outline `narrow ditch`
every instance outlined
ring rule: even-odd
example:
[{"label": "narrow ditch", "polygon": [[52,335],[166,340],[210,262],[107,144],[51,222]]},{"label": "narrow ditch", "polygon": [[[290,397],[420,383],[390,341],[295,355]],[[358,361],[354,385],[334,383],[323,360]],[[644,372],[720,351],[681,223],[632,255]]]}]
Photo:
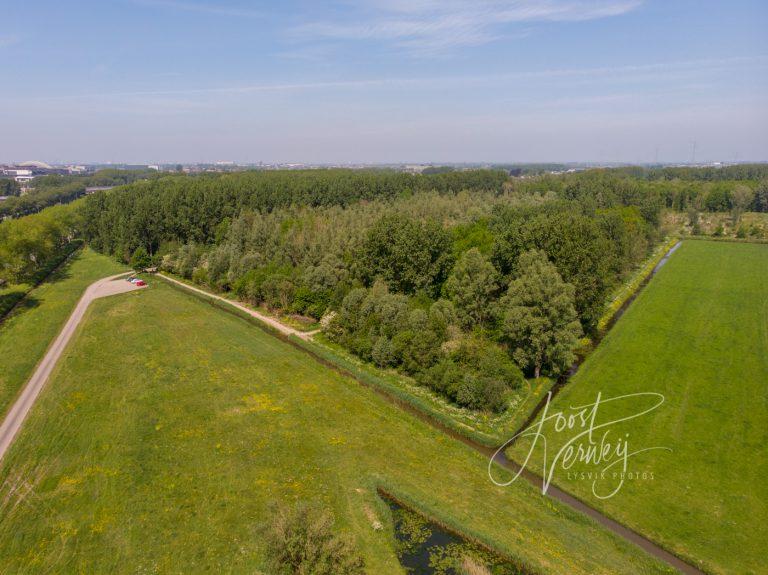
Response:
[{"label": "narrow ditch", "polygon": [[394,531],[396,553],[399,561],[409,575],[461,575],[465,573],[461,566],[469,567],[484,568],[495,575],[530,575],[534,573],[512,559],[505,557],[494,550],[412,508],[391,494],[380,488],[377,493],[388,506],[392,515]]}]

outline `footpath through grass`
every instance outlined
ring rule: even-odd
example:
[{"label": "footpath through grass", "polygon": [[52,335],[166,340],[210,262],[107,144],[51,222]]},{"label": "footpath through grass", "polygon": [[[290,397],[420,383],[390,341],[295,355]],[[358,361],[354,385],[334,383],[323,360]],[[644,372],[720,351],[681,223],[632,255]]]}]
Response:
[{"label": "footpath through grass", "polygon": [[87,286],[100,278],[119,273],[127,269],[110,258],[96,253],[86,248],[75,255],[42,284],[31,291],[13,312],[0,325],[0,417],[7,411],[20,389],[32,374],[34,369],[74,308]]},{"label": "footpath through grass", "polygon": [[[342,526],[353,532],[366,558],[370,574],[399,573],[389,509],[374,492],[379,485],[434,517],[486,541],[542,573],[666,573],[663,567],[634,547],[522,483],[506,488],[495,487],[487,477],[484,457],[396,407],[367,388],[319,364],[309,356],[246,322],[153,279],[148,289],[95,302],[57,370],[0,469],[0,572],[179,573],[257,573],[266,569],[260,530],[274,501],[318,500],[333,508]],[[377,520],[386,527],[380,531],[373,528]]]},{"label": "footpath through grass", "polygon": [[[669,447],[673,452],[649,451],[629,459],[628,470],[635,474],[614,497],[600,501],[592,492],[593,479],[585,473],[599,471],[604,466],[578,463],[568,470],[556,469],[554,482],[622,522],[709,571],[721,573],[766,573],[766,543],[768,539],[768,354],[768,246],[744,244],[688,241],[674,254],[553,403],[552,412],[593,403],[599,391],[604,399],[640,392],[662,393],[666,402],[651,413],[595,432],[598,446],[605,431],[610,432],[606,440],[615,445],[618,438],[627,438],[631,451],[651,447]],[[601,406],[597,424],[628,416],[651,406],[656,399],[636,397]],[[556,433],[551,424],[544,427],[550,459],[575,431]],[[596,488],[604,496],[617,485],[616,466]],[[512,453],[519,462],[531,445],[523,441]],[[536,449],[536,471],[541,472],[541,447]]]}]

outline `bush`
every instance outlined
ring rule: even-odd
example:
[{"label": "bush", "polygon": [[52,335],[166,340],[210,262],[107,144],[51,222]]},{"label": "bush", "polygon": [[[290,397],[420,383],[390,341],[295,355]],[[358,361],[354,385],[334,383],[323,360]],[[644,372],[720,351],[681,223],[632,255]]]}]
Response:
[{"label": "bush", "polygon": [[148,253],[144,247],[140,246],[134,250],[130,262],[130,266],[135,270],[140,271],[150,267],[152,262],[151,258]]},{"label": "bush", "polygon": [[385,283],[377,282],[372,289],[360,288],[351,290],[344,299],[337,315],[324,328],[326,335],[362,359],[382,368],[394,367],[415,378],[417,382],[428,387],[461,406],[484,411],[504,411],[508,390],[518,387],[522,381],[522,373],[500,346],[485,338],[474,337],[463,340],[457,339],[456,312],[451,301],[442,299],[429,305],[398,294],[390,294]]},{"label": "bush", "polygon": [[314,291],[310,288],[306,286],[300,286],[296,288],[291,306],[291,310],[297,313],[304,314],[319,320],[324,315],[330,304],[333,293],[329,290],[322,290]]},{"label": "bush", "polygon": [[373,363],[377,366],[383,368],[395,366],[397,360],[395,350],[391,340],[385,336],[381,335],[376,341],[371,351],[371,356]]},{"label": "bush", "polygon": [[272,309],[278,309],[287,310],[294,297],[295,287],[289,277],[275,274],[268,277],[263,283],[261,287],[264,302]]},{"label": "bush", "polygon": [[476,337],[461,342],[458,348],[447,357],[439,361],[416,377],[420,383],[447,397],[460,406],[472,409],[499,412],[506,408],[506,397],[509,390],[519,387],[523,380],[522,373],[503,350],[491,342]]},{"label": "bush", "polygon": [[275,573],[283,575],[356,575],[364,573],[364,560],[356,549],[353,540],[348,534],[338,534],[334,527],[334,520],[332,512],[301,504],[294,507],[280,507],[276,509],[266,534],[267,551]]},{"label": "bush", "polygon": [[455,395],[455,399],[458,404],[472,409],[499,412],[503,411],[506,404],[505,398],[506,388],[505,384],[501,381],[488,377],[479,376],[473,373],[467,373],[457,387]]}]

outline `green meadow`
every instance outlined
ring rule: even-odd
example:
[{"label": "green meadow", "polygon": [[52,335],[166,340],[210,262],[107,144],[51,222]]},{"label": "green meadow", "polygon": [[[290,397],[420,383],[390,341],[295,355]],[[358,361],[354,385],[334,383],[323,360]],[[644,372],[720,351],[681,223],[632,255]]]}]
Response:
[{"label": "green meadow", "polygon": [[77,253],[38,287],[32,290],[0,325],[0,415],[4,414],[11,404],[19,390],[32,374],[35,367],[51,344],[88,285],[100,278],[125,271],[125,267],[118,264],[111,258],[96,253],[88,248]]},{"label": "green meadow", "polygon": [[390,511],[374,491],[380,486],[442,523],[456,526],[538,572],[600,574],[670,572],[634,546],[610,534],[586,518],[546,498],[525,483],[500,489],[487,479],[486,458],[391,404],[369,389],[319,364],[306,354],[249,323],[154,279],[148,289],[95,301],[0,469],[0,573],[117,573],[259,573],[268,570],[260,531],[275,501],[313,500],[333,509],[340,527],[353,533],[371,573],[399,573]]},{"label": "green meadow", "polygon": [[[593,403],[599,391],[604,399],[642,392],[661,393],[665,402],[652,412],[602,429],[594,436],[598,445],[605,430],[612,444],[624,437],[632,450],[663,446],[672,449],[647,451],[630,458],[624,484],[614,497],[598,500],[593,491],[593,480],[581,472],[596,471],[605,466],[577,462],[569,469],[556,468],[554,482],[707,571],[718,573],[765,573],[768,530],[768,310],[768,245],[685,241],[554,401],[552,413]],[[657,398],[637,396],[601,406],[596,420],[599,424],[630,416],[651,407]],[[550,461],[564,441],[583,428],[555,432],[552,419],[545,427]],[[616,467],[594,487],[600,496],[608,495],[622,477],[612,477]],[[513,450],[514,458],[520,461],[531,445],[526,439]],[[535,450],[535,465],[541,473],[541,443]]]}]

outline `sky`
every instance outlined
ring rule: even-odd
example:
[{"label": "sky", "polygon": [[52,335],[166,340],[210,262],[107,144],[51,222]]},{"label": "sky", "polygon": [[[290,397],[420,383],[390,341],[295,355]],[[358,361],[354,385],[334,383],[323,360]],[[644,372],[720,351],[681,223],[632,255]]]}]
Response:
[{"label": "sky", "polygon": [[683,162],[768,160],[768,3],[764,0],[307,0],[258,1],[230,0],[0,0],[0,162],[38,160],[50,162],[185,163],[216,161],[334,163],[457,162]]}]

